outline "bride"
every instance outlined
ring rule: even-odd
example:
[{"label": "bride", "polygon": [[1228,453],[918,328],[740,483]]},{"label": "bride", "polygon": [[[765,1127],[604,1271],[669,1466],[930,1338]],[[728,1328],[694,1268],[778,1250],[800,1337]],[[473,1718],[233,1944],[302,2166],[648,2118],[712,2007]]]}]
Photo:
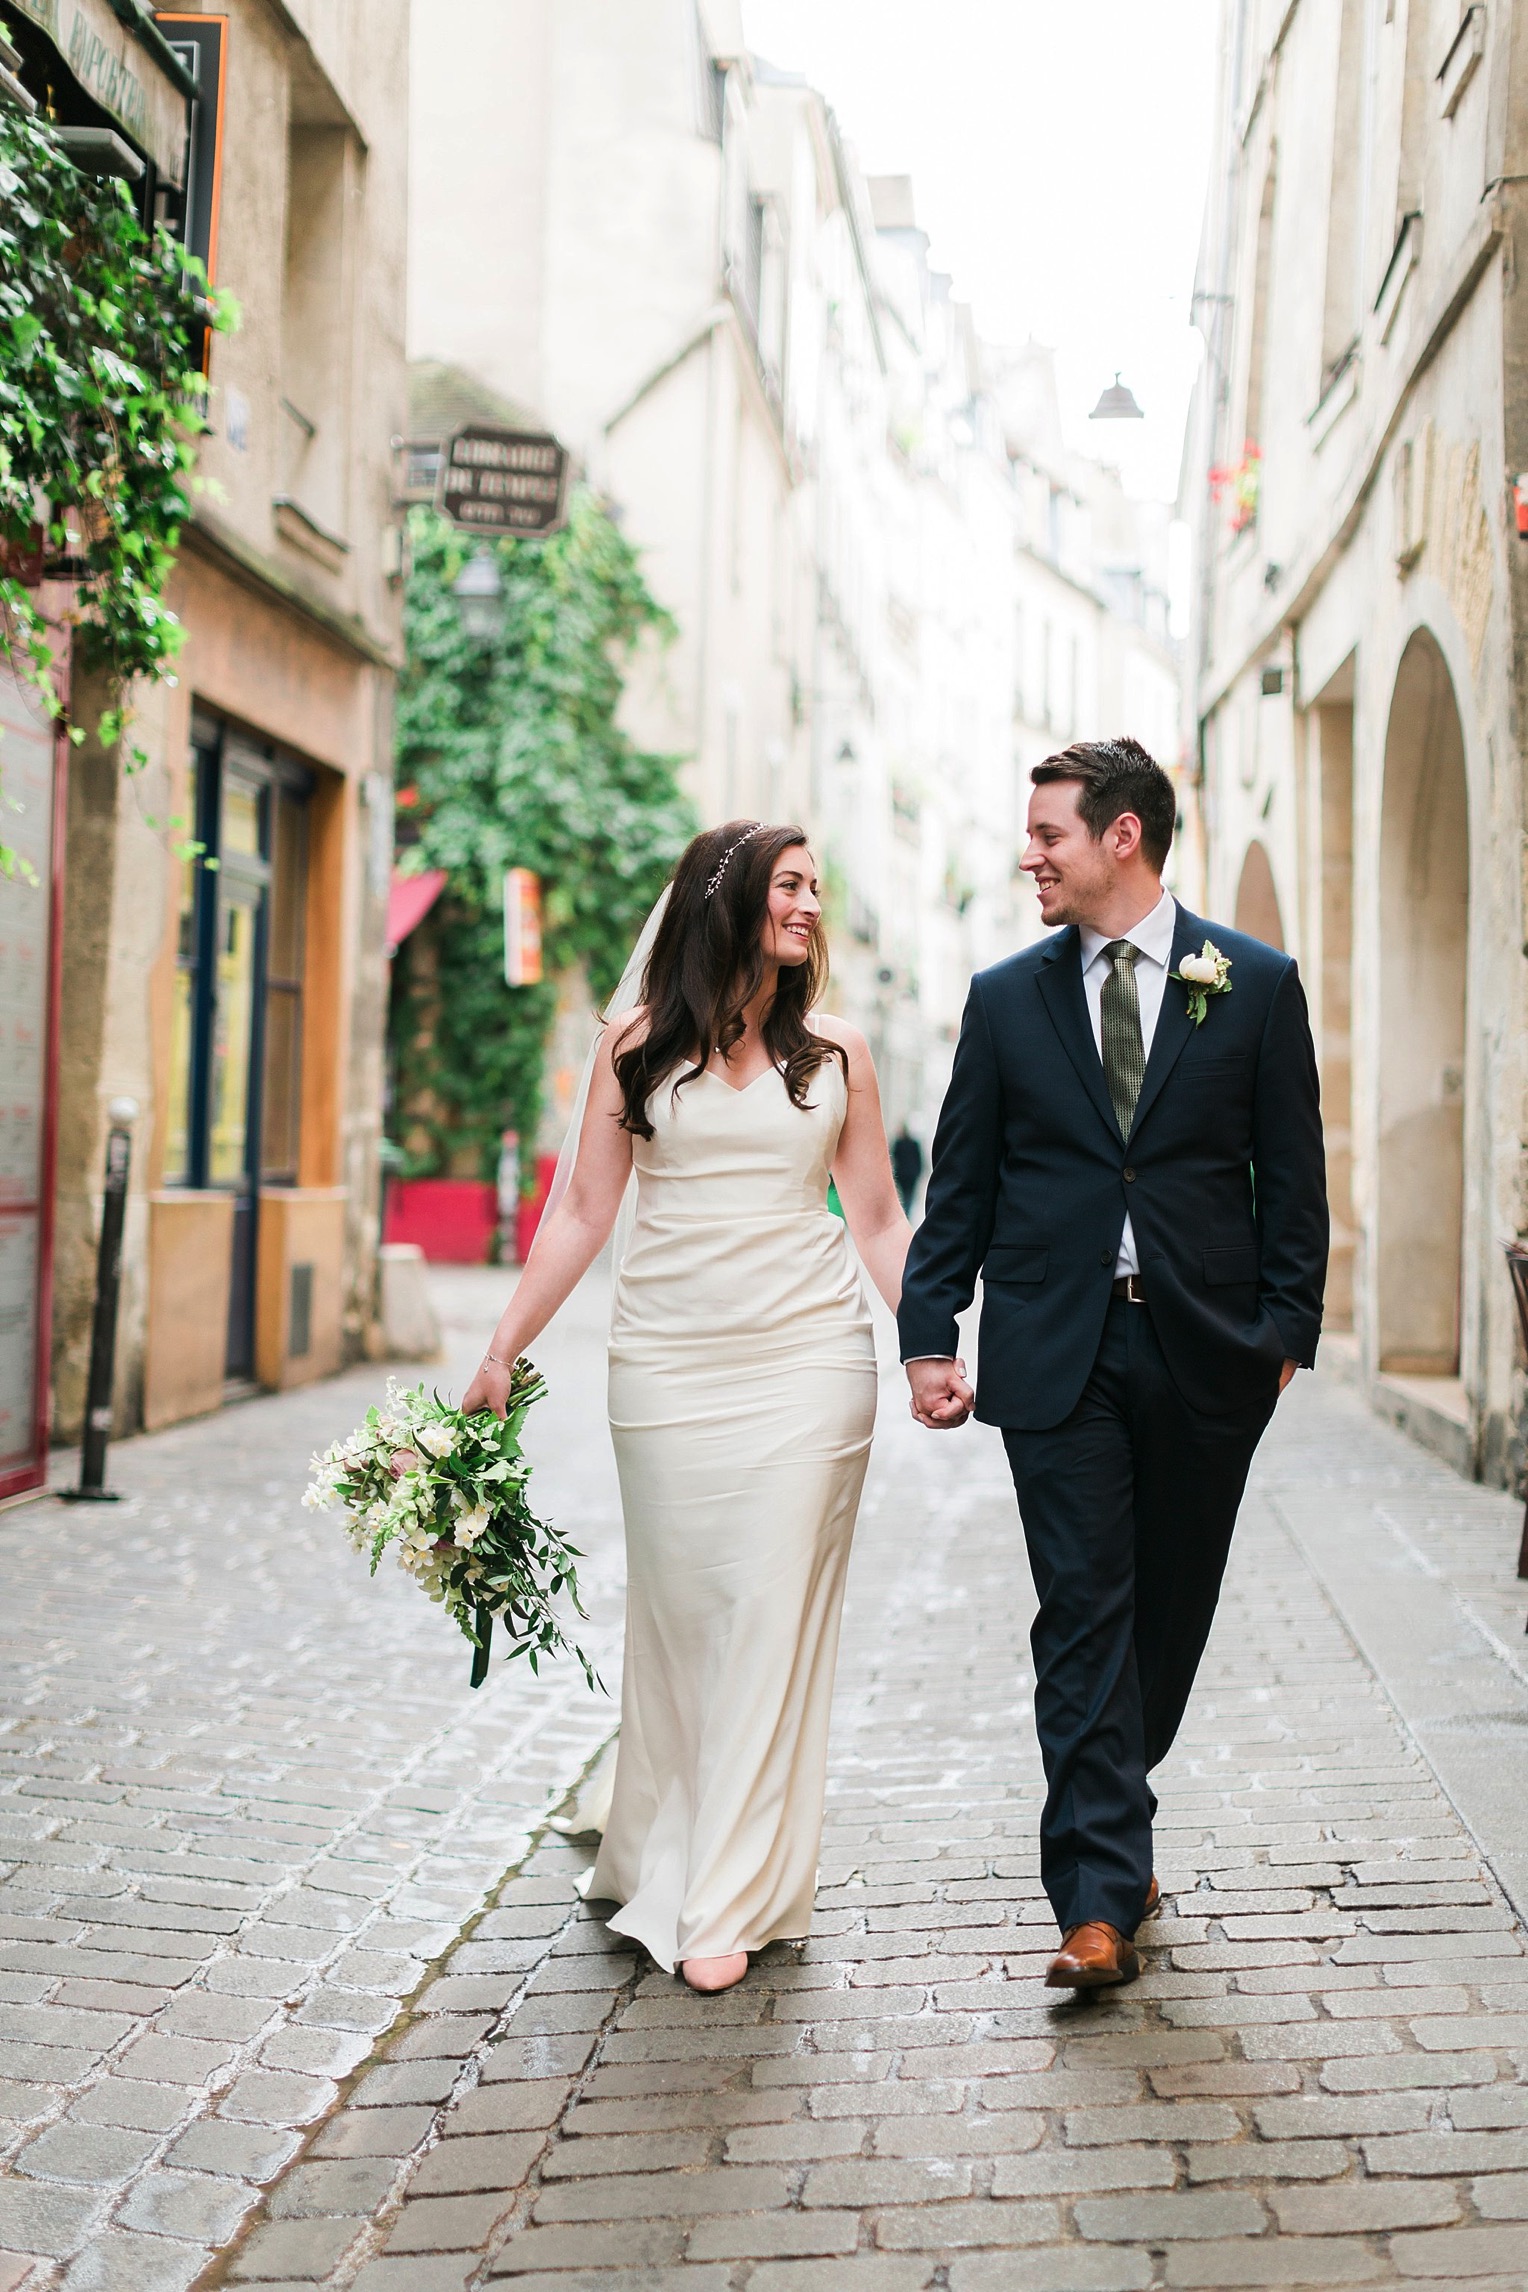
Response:
[{"label": "bride", "polygon": [[550,1213],[463,1405],[503,1412],[512,1364],[546,1326],[611,1234],[634,1169],[637,1217],[615,1281],[608,1400],[626,1524],[628,1595],[622,1721],[611,1808],[589,1894],[620,1905],[611,1923],[698,1990],[723,1991],[745,1976],[749,1951],[809,1931],[823,1814],[828,1722],[845,1573],[872,1434],[877,1381],[870,1317],[843,1225],[826,1204],[832,1175],[862,1264],[894,1311],[910,1234],[892,1178],[873,1064],[863,1035],[839,1019],[809,1016],[826,980],[826,948],[814,865],[800,827],[740,822],[696,836],[678,863],[644,969],[639,1004],[608,1021],[598,1047],[567,1194]]}]

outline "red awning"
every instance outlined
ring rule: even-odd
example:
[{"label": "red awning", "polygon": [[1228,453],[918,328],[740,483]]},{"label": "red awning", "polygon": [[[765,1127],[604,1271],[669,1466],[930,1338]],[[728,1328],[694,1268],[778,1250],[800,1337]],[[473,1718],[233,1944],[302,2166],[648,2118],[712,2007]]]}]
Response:
[{"label": "red awning", "polygon": [[436,901],[447,881],[446,870],[434,869],[412,874],[394,871],[390,887],[387,926],[387,951],[390,958],[405,938],[415,929]]}]

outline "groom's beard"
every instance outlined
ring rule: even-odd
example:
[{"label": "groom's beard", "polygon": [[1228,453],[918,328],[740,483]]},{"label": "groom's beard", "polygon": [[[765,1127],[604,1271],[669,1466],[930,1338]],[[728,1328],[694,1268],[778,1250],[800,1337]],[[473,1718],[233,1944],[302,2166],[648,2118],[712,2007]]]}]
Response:
[{"label": "groom's beard", "polygon": [[1085,898],[1063,894],[1059,899],[1041,908],[1042,921],[1050,928],[1059,928],[1072,925],[1083,926],[1091,921],[1090,904]]}]

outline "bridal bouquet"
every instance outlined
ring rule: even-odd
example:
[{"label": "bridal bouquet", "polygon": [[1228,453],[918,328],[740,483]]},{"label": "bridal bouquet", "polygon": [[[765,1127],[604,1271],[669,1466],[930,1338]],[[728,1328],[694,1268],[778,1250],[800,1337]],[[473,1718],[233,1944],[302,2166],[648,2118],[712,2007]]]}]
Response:
[{"label": "bridal bouquet", "polygon": [[369,1550],[372,1574],[391,1545],[401,1566],[456,1622],[474,1648],[470,1683],[477,1688],[486,1676],[493,1620],[499,1618],[512,1657],[525,1654],[535,1672],[540,1654],[574,1653],[592,1686],[598,1685],[591,1663],[560,1627],[553,1603],[565,1592],[578,1615],[583,1615],[574,1563],[581,1553],[533,1513],[526,1494],[530,1468],[521,1451],[520,1434],[527,1413],[547,1388],[532,1364],[522,1357],[515,1365],[504,1419],[484,1410],[469,1417],[419,1388],[405,1389],[390,1378],[383,1405],[371,1407],[358,1430],[312,1460],[312,1479],[302,1501],[310,1510],[344,1506],[346,1532],[354,1549]]}]

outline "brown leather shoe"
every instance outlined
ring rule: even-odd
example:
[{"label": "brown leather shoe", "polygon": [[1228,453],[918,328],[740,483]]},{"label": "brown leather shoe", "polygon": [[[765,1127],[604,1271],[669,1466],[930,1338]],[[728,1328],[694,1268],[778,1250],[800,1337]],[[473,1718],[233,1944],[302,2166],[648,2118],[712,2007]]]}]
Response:
[{"label": "brown leather shoe", "polygon": [[1161,1905],[1161,1891],[1157,1877],[1153,1873],[1148,1889],[1142,1914],[1143,1920],[1156,1914]]},{"label": "brown leather shoe", "polygon": [[1113,1986],[1133,1981],[1140,1974],[1140,1961],[1131,1941],[1110,1924],[1098,1921],[1078,1925],[1065,1931],[1061,1949],[1051,1962],[1046,1975],[1046,1986],[1079,1989]]}]

